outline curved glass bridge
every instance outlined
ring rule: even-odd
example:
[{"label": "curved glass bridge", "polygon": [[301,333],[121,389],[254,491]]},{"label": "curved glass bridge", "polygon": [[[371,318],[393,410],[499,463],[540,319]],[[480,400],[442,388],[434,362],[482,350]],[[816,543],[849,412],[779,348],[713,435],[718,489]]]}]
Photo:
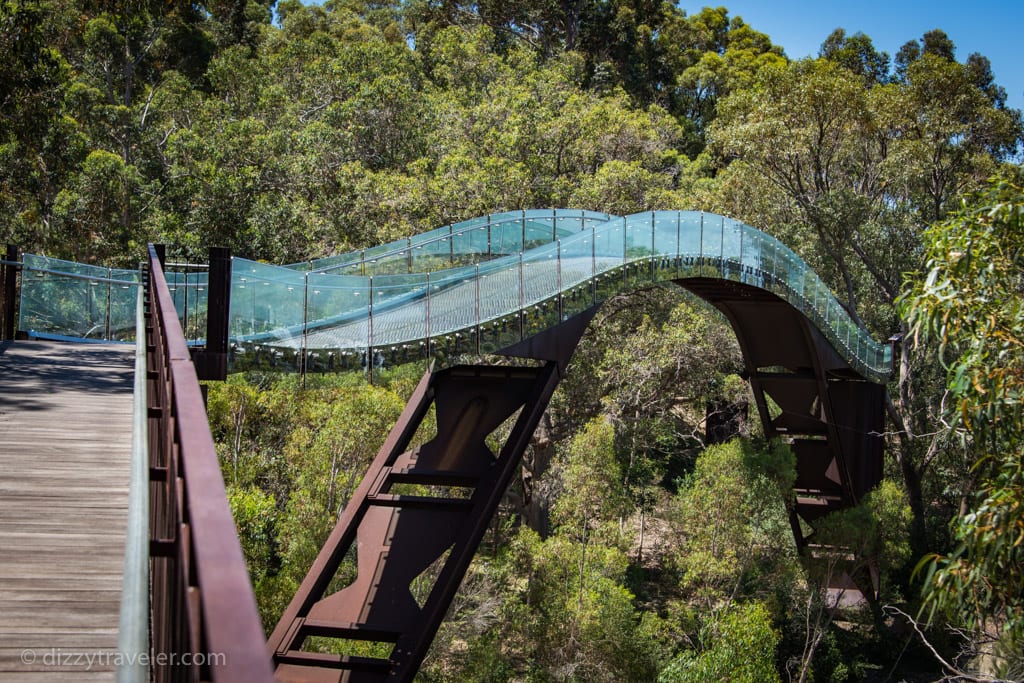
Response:
[{"label": "curved glass bridge", "polygon": [[[857,549],[825,547],[814,538],[819,519],[857,504],[881,481],[887,380],[892,371],[892,350],[858,327],[822,281],[792,250],[755,228],[719,215],[683,211],[649,212],[622,217],[577,210],[538,210],[493,214],[381,246],[315,261],[279,266],[235,258],[230,269],[229,334],[233,367],[321,370],[374,367],[459,354],[497,353],[542,361],[533,364],[431,363],[267,642],[277,681],[411,682],[511,480],[585,327],[603,301],[624,292],[658,283],[674,283],[710,302],[730,321],[743,354],[744,371],[765,437],[785,440],[794,455],[797,476],[786,504],[795,541],[807,558],[849,558]],[[77,340],[134,338],[139,274],[25,255],[23,262],[20,329],[31,336]],[[211,279],[201,266],[162,263],[151,246],[148,269],[151,308],[179,340],[173,355],[182,366],[191,367],[171,304],[186,335],[202,345]],[[834,588],[875,598],[878,576],[873,558],[859,558]],[[374,657],[308,651],[309,638],[332,638],[344,653],[350,644],[371,641],[388,654]],[[335,593],[328,591],[349,553],[356,553],[356,579]],[[433,407],[436,435],[418,446],[412,439]]]},{"label": "curved glass bridge", "polygon": [[[558,209],[508,212],[481,217],[380,246],[318,260],[280,266],[233,258],[229,327],[235,365],[306,363],[311,370],[409,362],[439,353],[486,353],[500,350],[551,327],[619,293],[657,282],[707,279],[734,282],[774,294],[808,318],[852,369],[873,382],[885,382],[891,373],[892,349],[858,327],[817,274],[787,246],[756,228],[719,215],[689,211],[655,211],[621,217],[587,211]],[[20,328],[34,336],[110,339],[133,334],[136,272],[112,270],[26,255]],[[205,316],[206,273],[201,270],[176,272],[169,266],[168,280],[187,335],[199,338]]]}]

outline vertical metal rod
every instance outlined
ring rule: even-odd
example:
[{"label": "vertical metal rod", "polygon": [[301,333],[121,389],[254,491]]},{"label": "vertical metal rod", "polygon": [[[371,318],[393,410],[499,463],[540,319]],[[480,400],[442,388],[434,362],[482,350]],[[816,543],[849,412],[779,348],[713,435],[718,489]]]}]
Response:
[{"label": "vertical metal rod", "polygon": [[425,359],[428,367],[429,367],[431,355],[431,331],[430,316],[431,312],[430,301],[430,292],[431,288],[430,281],[430,271],[426,272],[425,318]]},{"label": "vertical metal rod", "polygon": [[304,275],[303,315],[302,324],[302,332],[301,351],[302,355],[301,368],[301,374],[302,388],[306,389],[306,354],[308,346],[308,308],[309,286],[309,277],[310,273],[308,270]]},{"label": "vertical metal rod", "polygon": [[720,272],[723,279],[726,278],[726,261],[724,251],[725,217],[722,215],[721,225],[719,258],[720,266]]},{"label": "vertical metal rod", "polygon": [[524,338],[525,323],[524,306],[524,273],[523,252],[520,250],[519,257],[519,333],[520,331],[519,338],[520,340]]},{"label": "vertical metal rod", "polygon": [[556,246],[557,254],[556,258],[557,280],[557,308],[558,320],[560,323],[563,319],[563,303],[562,280],[562,267],[561,244],[561,240],[556,240]]},{"label": "vertical metal rod", "polygon": [[676,275],[677,279],[681,274],[680,270],[681,262],[681,219],[682,213],[677,211],[677,236],[675,260]]},{"label": "vertical metal rod", "polygon": [[481,324],[480,301],[480,266],[478,262],[475,266],[475,311],[477,347],[475,352],[479,355],[481,352],[481,337],[482,333]]},{"label": "vertical metal rod", "polygon": [[743,225],[741,223],[740,230],[740,244],[738,261],[739,273],[739,281],[745,283],[743,267],[743,259],[744,237],[745,230]]},{"label": "vertical metal rod", "polygon": [[628,267],[627,246],[628,242],[627,235],[627,221],[625,217],[622,218],[623,234],[623,255],[622,282],[624,286],[627,284],[628,278]]},{"label": "vertical metal rod", "polygon": [[698,254],[698,275],[703,276],[703,268],[704,264],[703,247],[704,219],[704,211],[701,212],[700,233],[700,240]]},{"label": "vertical metal rod", "polygon": [[17,302],[17,286],[18,268],[16,264],[19,260],[19,247],[13,244],[8,244],[5,259],[8,263],[3,266],[4,282],[3,299],[4,303],[3,338],[10,340],[15,338],[15,322]]},{"label": "vertical metal rod", "polygon": [[110,310],[111,306],[112,268],[108,268],[108,274],[106,286],[106,310],[104,330],[104,340],[110,340],[111,336],[111,314]]},{"label": "vertical metal rod", "polygon": [[597,301],[597,284],[596,261],[596,226],[591,226],[592,263],[591,282],[591,290],[592,298],[591,305],[596,305]]},{"label": "vertical metal rod", "polygon": [[368,291],[368,321],[367,372],[369,383],[373,385],[374,354],[373,353],[374,335],[373,318],[373,299],[374,295],[373,284],[373,276],[369,276]]},{"label": "vertical metal rod", "polygon": [[[185,258],[185,272],[180,274],[184,276],[184,285],[182,325],[186,341],[189,341],[189,305],[188,307],[189,299],[188,295],[189,279],[189,259]],[[179,286],[178,281],[179,273],[175,273],[175,284]],[[255,288],[254,295],[255,297]]]},{"label": "vertical metal rod", "polygon": [[652,281],[656,281],[656,271],[655,256],[656,252],[655,245],[655,239],[656,225],[655,212],[651,210],[651,262],[651,277]]}]

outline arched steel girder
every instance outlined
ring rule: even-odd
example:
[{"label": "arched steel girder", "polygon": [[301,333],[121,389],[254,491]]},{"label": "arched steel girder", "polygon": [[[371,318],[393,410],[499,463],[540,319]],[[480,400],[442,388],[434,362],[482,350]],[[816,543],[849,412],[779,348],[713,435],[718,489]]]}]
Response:
[{"label": "arched steel girder", "polygon": [[[351,683],[380,683],[412,680],[437,630],[579,340],[598,307],[594,307],[499,353],[542,361],[539,367],[459,366],[426,373],[269,640],[278,680]],[[737,334],[765,435],[789,439],[797,458],[797,477],[790,517],[798,546],[808,545],[818,517],[855,504],[880,481],[885,388],[860,377],[801,312],[771,292],[733,281],[709,278],[687,278],[675,282],[715,305],[728,318]],[[304,649],[312,636],[364,644],[343,655],[314,653]],[[432,404],[436,408],[437,436],[418,448],[409,445]],[[356,578],[337,591],[330,590],[344,558],[356,552]],[[513,428],[496,454],[484,440],[509,419]],[[418,490],[408,493],[410,486],[429,486],[429,496]],[[380,656],[366,656],[368,642]]]},{"label": "arched steel girder", "polygon": [[853,506],[881,481],[882,470],[885,386],[864,379],[842,359],[809,320],[781,298],[765,290],[726,280],[696,278],[678,281],[682,286],[712,303],[729,320],[737,336],[744,358],[746,378],[750,383],[765,436],[786,439],[796,456],[797,473],[791,519],[797,545],[802,548],[812,539],[814,521],[832,511]]}]

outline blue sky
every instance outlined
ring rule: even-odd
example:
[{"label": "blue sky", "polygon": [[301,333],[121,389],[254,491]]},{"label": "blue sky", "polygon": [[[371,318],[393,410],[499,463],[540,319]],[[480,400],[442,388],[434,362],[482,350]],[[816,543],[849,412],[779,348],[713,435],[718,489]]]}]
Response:
[{"label": "blue sky", "polygon": [[974,51],[989,57],[996,82],[1007,90],[1009,107],[1024,109],[1024,0],[928,0],[924,1],[888,0],[719,0],[715,2],[677,2],[678,6],[689,14],[697,13],[703,6],[725,6],[731,17],[739,15],[755,29],[768,34],[776,45],[780,45],[790,58],[816,56],[822,42],[836,27],[843,27],[849,35],[860,31],[871,37],[876,48],[893,56],[907,40],[919,39],[929,30],[939,28],[946,32],[955,44],[957,60],[963,61]]}]

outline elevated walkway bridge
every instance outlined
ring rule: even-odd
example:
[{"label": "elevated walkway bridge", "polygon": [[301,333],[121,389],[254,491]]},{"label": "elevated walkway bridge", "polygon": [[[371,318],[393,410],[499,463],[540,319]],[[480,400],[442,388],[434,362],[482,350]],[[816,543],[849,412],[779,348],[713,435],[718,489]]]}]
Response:
[{"label": "elevated walkway bridge", "polygon": [[[135,640],[121,646],[126,651],[176,656],[175,666],[152,662],[157,678],[192,680],[303,681],[407,681],[413,677],[582,333],[602,302],[617,294],[656,283],[681,285],[721,310],[736,331],[764,434],[787,439],[796,454],[798,477],[789,507],[794,537],[799,547],[812,546],[816,519],[857,503],[881,478],[884,384],[891,373],[892,350],[858,327],[816,274],[796,254],[769,235],[729,218],[697,212],[651,212],[622,217],[576,210],[543,210],[494,214],[367,250],[281,267],[213,253],[210,268],[166,266],[153,247],[142,271],[117,271],[10,252],[5,262],[8,304],[12,299],[11,273],[20,269],[18,335],[39,340],[136,341],[135,473],[144,503],[129,496],[128,520],[149,519],[129,542],[129,563],[146,595],[121,602],[135,609]],[[303,372],[360,367],[371,373],[383,365],[436,360],[427,372],[297,593],[265,644],[229,512],[196,378],[249,367],[293,368]],[[449,365],[447,358],[490,353],[533,359],[528,365]],[[357,579],[338,593],[327,589],[347,553],[357,548]],[[411,437],[432,404],[437,410],[438,435],[420,448],[410,448]],[[487,436],[514,415],[514,427],[497,453],[484,444]],[[346,655],[352,642],[377,644],[387,657]],[[334,655],[308,650],[313,636],[338,643]],[[206,653],[228,660],[181,663],[181,655]],[[430,495],[408,495],[408,485],[429,486]],[[410,591],[427,576],[432,582],[425,593]],[[7,305],[6,328],[13,332],[12,305]],[[125,429],[110,422],[110,439]],[[151,618],[137,616],[141,603]],[[139,637],[139,624],[152,625]]]}]

